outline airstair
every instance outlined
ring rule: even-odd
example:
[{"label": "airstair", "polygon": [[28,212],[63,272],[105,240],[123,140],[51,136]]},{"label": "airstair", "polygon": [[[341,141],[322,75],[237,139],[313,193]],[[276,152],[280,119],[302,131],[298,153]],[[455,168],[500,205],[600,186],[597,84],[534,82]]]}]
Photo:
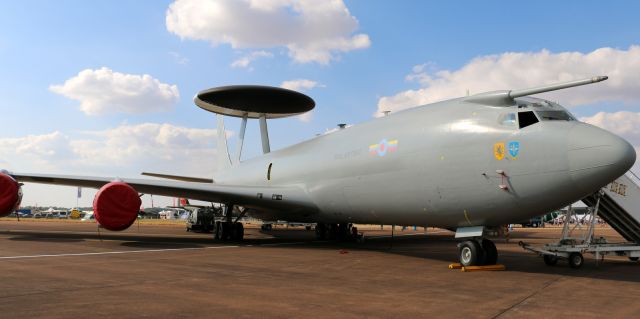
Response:
[{"label": "airstair", "polygon": [[[581,200],[589,206],[588,226],[581,236],[575,236],[575,230],[581,226],[577,221],[573,226],[570,222],[576,214],[570,206],[566,216],[561,238],[558,242],[547,244],[542,247],[535,247],[523,242],[518,243],[525,249],[543,255],[546,265],[555,265],[559,259],[567,259],[571,267],[578,268],[582,266],[584,260],[582,254],[591,253],[595,255],[596,263],[601,260],[604,255],[613,254],[620,256],[626,256],[633,261],[638,261],[640,256],[640,179],[633,172],[629,171],[599,191]],[[627,242],[617,243],[609,243],[604,237],[594,238],[594,230],[598,217],[605,221],[614,229],[627,240]]]},{"label": "airstair", "polygon": [[[608,223],[614,229],[627,240],[640,244],[640,178],[630,171],[614,181],[604,188],[600,200],[598,216]],[[595,207],[598,199],[598,194],[594,194],[581,200],[590,207]]]}]

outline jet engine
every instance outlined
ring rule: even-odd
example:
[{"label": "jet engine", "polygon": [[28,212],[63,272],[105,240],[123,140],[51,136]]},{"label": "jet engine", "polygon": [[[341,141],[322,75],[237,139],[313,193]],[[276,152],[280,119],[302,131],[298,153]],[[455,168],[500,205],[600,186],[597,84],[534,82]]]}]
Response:
[{"label": "jet engine", "polygon": [[141,200],[136,190],[128,184],[121,182],[110,182],[102,187],[96,195],[93,202],[94,216],[98,223],[104,228],[113,231],[120,231],[128,228],[134,223],[138,215],[141,204]]},{"label": "jet engine", "polygon": [[0,171],[0,218],[8,215],[15,211],[19,206],[21,202],[22,198],[22,193],[21,186],[15,179],[8,175],[4,171]]}]

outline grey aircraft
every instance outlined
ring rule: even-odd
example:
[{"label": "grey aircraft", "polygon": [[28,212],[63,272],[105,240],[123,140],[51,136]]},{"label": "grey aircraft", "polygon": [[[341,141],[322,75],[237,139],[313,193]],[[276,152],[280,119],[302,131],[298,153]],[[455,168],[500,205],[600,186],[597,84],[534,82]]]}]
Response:
[{"label": "grey aircraft", "polygon": [[[234,210],[273,220],[316,223],[317,238],[333,237],[347,238],[352,223],[433,226],[453,230],[461,241],[458,248],[462,265],[495,264],[498,256],[495,245],[489,238],[506,224],[528,219],[558,209],[592,194],[624,173],[635,163],[635,150],[627,141],[607,131],[579,121],[558,103],[528,96],[535,94],[603,81],[608,77],[601,76],[587,79],[528,89],[495,91],[445,101],[413,108],[319,136],[277,151],[270,151],[266,120],[304,113],[315,106],[314,100],[300,93],[278,88],[259,86],[228,86],[202,91],[194,99],[201,108],[218,114],[219,165],[212,179],[150,173],[145,174],[170,180],[121,179],[97,177],[12,173],[0,173],[0,212],[7,214],[18,206],[22,195],[19,182],[28,182],[101,188],[94,200],[96,219],[105,229],[123,230],[134,222],[140,206],[139,193],[183,197],[226,204],[227,218],[216,225],[216,238],[242,240],[244,230],[242,223],[230,213]],[[240,162],[247,119],[259,119],[264,155]],[[242,117],[237,149],[233,157],[229,154],[222,115]]]}]

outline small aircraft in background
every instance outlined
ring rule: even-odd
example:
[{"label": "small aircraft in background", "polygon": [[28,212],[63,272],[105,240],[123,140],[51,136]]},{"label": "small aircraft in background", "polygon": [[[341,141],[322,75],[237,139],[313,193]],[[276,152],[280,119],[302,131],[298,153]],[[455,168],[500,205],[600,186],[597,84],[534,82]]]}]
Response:
[{"label": "small aircraft in background", "polygon": [[[112,230],[126,229],[135,221],[140,205],[139,193],[181,197],[224,204],[225,220],[215,224],[216,238],[242,240],[244,232],[242,221],[231,213],[234,209],[268,220],[286,220],[290,222],[315,223],[318,238],[349,236],[352,223],[432,226],[454,230],[461,242],[458,248],[462,265],[495,264],[498,257],[497,249],[488,236],[503,225],[525,220],[545,212],[556,210],[592,194],[630,169],[636,157],[633,147],[625,140],[607,131],[579,121],[558,103],[528,96],[535,94],[603,81],[608,77],[600,76],[581,80],[527,89],[495,91],[430,104],[395,113],[330,133],[272,152],[269,144],[267,120],[302,114],[314,108],[316,103],[306,95],[286,89],[261,86],[228,86],[201,91],[194,99],[199,107],[218,114],[218,169],[212,179],[161,174],[154,175],[167,180],[152,180],[4,172],[0,173],[0,213],[9,214],[18,206],[22,195],[19,182],[27,182],[100,188],[94,200],[94,217],[105,228]],[[259,119],[264,155],[244,161],[240,159],[248,119]],[[222,116],[242,117],[237,150],[232,157],[228,151]]]}]

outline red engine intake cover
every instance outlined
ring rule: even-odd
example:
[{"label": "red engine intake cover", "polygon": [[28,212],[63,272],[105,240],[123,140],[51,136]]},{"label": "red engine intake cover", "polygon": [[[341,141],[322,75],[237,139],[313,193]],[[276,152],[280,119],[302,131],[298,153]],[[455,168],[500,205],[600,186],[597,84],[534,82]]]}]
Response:
[{"label": "red engine intake cover", "polygon": [[128,184],[121,182],[112,182],[103,186],[96,195],[93,202],[94,214],[95,218],[100,225],[105,228],[112,231],[120,231],[126,229],[134,223],[138,215],[141,204],[141,200],[136,190]]},{"label": "red engine intake cover", "polygon": [[20,204],[22,198],[22,194],[20,185],[11,176],[4,174],[0,173],[0,218],[9,215],[17,209]]}]

